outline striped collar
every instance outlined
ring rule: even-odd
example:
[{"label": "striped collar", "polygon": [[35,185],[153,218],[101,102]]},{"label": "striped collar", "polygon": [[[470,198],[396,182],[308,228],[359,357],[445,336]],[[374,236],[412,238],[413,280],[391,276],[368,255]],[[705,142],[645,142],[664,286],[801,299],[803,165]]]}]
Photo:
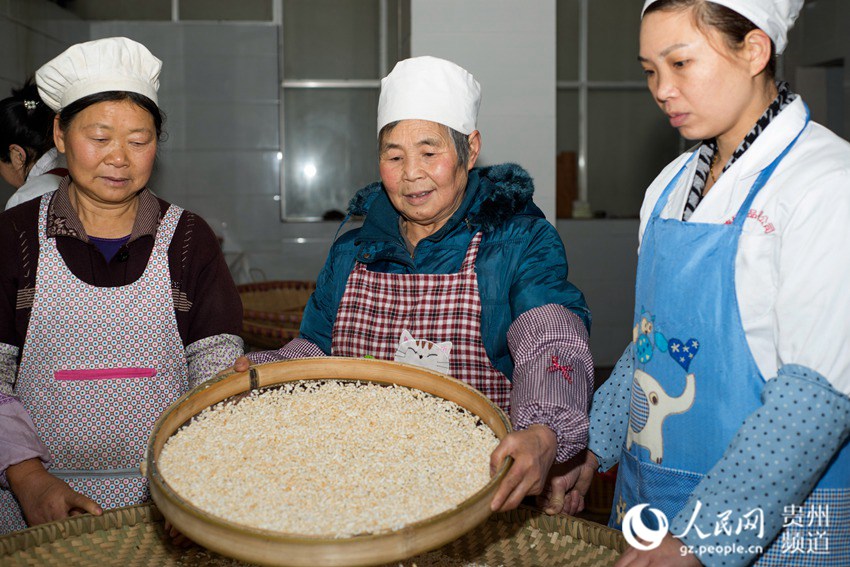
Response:
[{"label": "striped collar", "polygon": [[[70,177],[65,177],[60,183],[53,195],[48,210],[46,232],[47,237],[66,236],[76,238],[88,243],[89,239],[77,214],[71,203],[69,193]],[[161,220],[161,210],[159,200],[147,187],[137,193],[139,204],[133,228],[129,238],[128,243],[133,241],[143,236],[155,236]]]},{"label": "striped collar", "polygon": [[[759,136],[780,113],[799,96],[790,90],[788,84],[783,81],[777,81],[778,94],[740,144],[733,153],[720,174],[721,175],[725,172],[749,149]],[[709,174],[711,165],[718,148],[715,138],[703,141],[698,150],[699,155],[692,186],[687,198],[682,218],[686,222],[704,197],[703,193]]]},{"label": "striped collar", "polygon": [[[797,94],[790,91],[786,82],[781,81],[777,83],[778,94],[750,131],[744,138],[727,163],[721,172],[724,172],[738,159],[743,155],[776,116],[786,107],[797,98]],[[704,143],[703,148],[707,149],[710,153],[708,156],[710,162],[717,150],[717,144],[716,139],[711,139]]]}]

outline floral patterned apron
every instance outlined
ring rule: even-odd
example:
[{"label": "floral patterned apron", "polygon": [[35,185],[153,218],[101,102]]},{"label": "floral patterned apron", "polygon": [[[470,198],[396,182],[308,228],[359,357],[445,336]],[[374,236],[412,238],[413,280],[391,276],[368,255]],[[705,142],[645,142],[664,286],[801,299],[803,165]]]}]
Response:
[{"label": "floral patterned apron", "polygon": [[393,274],[368,271],[365,264],[358,261],[349,277],[337,314],[332,337],[332,355],[354,357],[373,356],[378,359],[392,360],[403,330],[408,330],[413,336],[435,342],[451,341],[450,374],[482,392],[505,411],[509,411],[511,384],[507,377],[493,366],[486,352],[481,335],[481,307],[475,265],[482,236],[480,232],[474,236],[467,249],[460,271],[452,274]]},{"label": "floral patterned apron", "polygon": [[[55,462],[50,472],[105,508],[141,503],[149,499],[147,483],[138,470],[155,419],[188,388],[187,363],[173,308],[168,249],[182,210],[171,205],[161,222],[149,261],[143,274],[135,283],[118,287],[95,287],[76,278],[62,259],[54,239],[46,237],[47,212],[52,192],[42,197],[39,218],[39,253],[34,302],[15,390]],[[26,528],[15,497],[9,490],[0,490],[0,533]]]}]

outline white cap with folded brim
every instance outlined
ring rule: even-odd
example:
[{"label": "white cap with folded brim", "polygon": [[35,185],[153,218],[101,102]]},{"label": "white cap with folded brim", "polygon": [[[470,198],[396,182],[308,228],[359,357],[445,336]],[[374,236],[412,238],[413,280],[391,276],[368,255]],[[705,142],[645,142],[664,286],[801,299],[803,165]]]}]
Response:
[{"label": "white cap with folded brim", "polygon": [[479,84],[468,71],[450,61],[430,56],[422,56],[404,60],[397,63],[389,75],[382,79],[378,110],[377,133],[386,125],[393,122],[410,119],[426,120],[442,124],[467,135],[475,131],[480,104],[481,90]]},{"label": "white cap with folded brim", "polygon": [[[738,13],[746,18],[769,36],[774,44],[777,54],[782,53],[787,45],[787,38],[788,32],[793,26],[802,8],[804,0],[709,0],[710,2],[724,6]],[[659,0],[646,0],[642,13],[651,5]]]},{"label": "white cap with folded brim", "polygon": [[84,97],[101,92],[116,91],[134,92],[146,96],[157,104],[157,93],[162,62],[152,54],[144,45],[124,37],[111,37],[73,45],[61,54],[42,66],[36,73],[36,81],[41,98],[52,110],[57,111]]}]

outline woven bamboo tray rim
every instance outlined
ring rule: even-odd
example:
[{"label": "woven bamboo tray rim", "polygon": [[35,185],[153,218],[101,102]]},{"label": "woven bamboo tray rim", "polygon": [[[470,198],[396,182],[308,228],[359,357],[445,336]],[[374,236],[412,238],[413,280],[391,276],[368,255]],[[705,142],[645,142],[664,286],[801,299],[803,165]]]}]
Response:
[{"label": "woven bamboo tray rim", "polygon": [[247,334],[255,334],[268,337],[291,339],[297,337],[300,331],[298,326],[287,327],[268,322],[252,321],[243,321],[243,332]]},{"label": "woven bamboo tray rim", "polygon": [[200,385],[180,398],[161,415],[151,433],[144,470],[149,481],[152,498],[169,520],[186,535],[204,545],[227,555],[269,565],[279,565],[281,555],[292,565],[312,566],[318,562],[328,565],[365,565],[394,560],[405,552],[415,553],[434,548],[470,530],[489,516],[489,502],[513,461],[509,458],[484,487],[455,507],[428,518],[409,524],[404,528],[337,538],[326,536],[293,534],[249,527],[209,514],[183,498],[169,486],[158,469],[159,454],[168,437],[190,418],[215,403],[258,388],[273,387],[288,382],[324,380],[364,381],[380,384],[412,387],[455,402],[477,416],[501,439],[511,431],[510,421],[501,409],[477,390],[457,379],[426,369],[390,361],[336,357],[320,357],[288,360],[252,366],[250,371],[222,374]]},{"label": "woven bamboo tray rim", "polygon": [[243,319],[256,320],[264,322],[268,322],[279,325],[282,324],[290,324],[299,325],[303,317],[303,308],[299,309],[282,310],[276,311],[258,310],[243,308]]},{"label": "woven bamboo tray rim", "polygon": [[[108,510],[101,516],[86,515],[45,524],[0,537],[0,562],[4,565],[41,565],[45,566],[96,565],[100,567],[134,565],[217,565],[238,563],[197,546],[182,548],[171,545],[162,528],[163,516],[153,503]],[[605,526],[565,515],[547,516],[532,508],[522,506],[512,512],[496,514],[456,541],[439,550],[455,560],[459,557],[469,561],[494,560],[513,567],[535,566],[544,567],[568,564],[601,567],[613,564],[626,545],[620,533]],[[536,530],[540,532],[536,537],[528,537]],[[467,557],[463,552],[471,549],[472,553]],[[414,557],[404,562],[412,565]]]},{"label": "woven bamboo tray rim", "polygon": [[270,314],[293,311],[297,312],[304,309],[308,302],[312,292],[308,290],[303,290],[298,293],[288,292],[284,290],[275,290],[267,292],[241,293],[240,295],[244,309],[254,312],[265,312]]},{"label": "woven bamboo tray rim", "polygon": [[239,292],[248,291],[265,291],[273,289],[284,289],[301,290],[305,289],[314,290],[317,282],[304,280],[269,280],[269,281],[241,284],[236,287]]},{"label": "woven bamboo tray rim", "polygon": [[298,326],[290,327],[285,327],[273,324],[253,321],[244,318],[243,323],[243,328],[240,335],[246,343],[246,347],[266,350],[271,349],[278,349],[291,340],[297,338],[300,332]]},{"label": "woven bamboo tray rim", "polygon": [[251,284],[244,284],[237,287],[245,310],[252,312],[265,312],[270,316],[281,312],[294,311],[299,312],[303,310],[315,288],[315,282],[303,281],[270,281]]}]

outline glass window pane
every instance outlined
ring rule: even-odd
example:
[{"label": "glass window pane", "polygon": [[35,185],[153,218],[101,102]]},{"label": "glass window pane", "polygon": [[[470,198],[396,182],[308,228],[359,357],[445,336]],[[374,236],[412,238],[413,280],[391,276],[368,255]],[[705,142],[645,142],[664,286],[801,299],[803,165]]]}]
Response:
[{"label": "glass window pane", "polygon": [[320,219],[330,211],[345,211],[349,201],[356,191],[379,178],[377,157],[376,118],[378,91],[370,89],[284,89],[284,113],[285,132],[284,161],[285,175],[284,218],[289,219]]},{"label": "glass window pane", "polygon": [[359,0],[355,2],[348,0],[285,0],[283,15],[284,61],[284,75],[286,79],[379,79],[379,11],[378,0]]},{"label": "glass window pane", "polygon": [[578,152],[578,91],[573,89],[558,89],[557,94],[557,134],[556,143],[558,152],[569,151]]},{"label": "glass window pane", "polygon": [[184,20],[220,20],[267,21],[271,21],[273,17],[272,6],[272,0],[240,0],[236,2],[232,1],[188,0],[179,0],[179,19]]},{"label": "glass window pane", "polygon": [[596,91],[590,93],[589,103],[588,162],[588,189],[590,205],[594,211],[604,211],[608,217],[638,217],[645,190],[666,164],[679,154],[679,136],[677,131],[671,127],[647,91]]},{"label": "glass window pane", "polygon": [[67,9],[87,20],[120,20],[124,21],[139,20],[161,20],[168,21],[172,20],[171,7],[172,0],[75,0],[67,3]]},{"label": "glass window pane", "polygon": [[622,2],[622,0],[591,0],[589,4],[588,74],[591,81],[622,81],[633,80],[642,81],[644,77],[637,59],[639,48],[640,2]]},{"label": "glass window pane", "polygon": [[556,33],[557,53],[557,81],[574,81],[578,79],[579,33],[579,0],[558,0],[556,5],[557,11],[557,29]]}]

